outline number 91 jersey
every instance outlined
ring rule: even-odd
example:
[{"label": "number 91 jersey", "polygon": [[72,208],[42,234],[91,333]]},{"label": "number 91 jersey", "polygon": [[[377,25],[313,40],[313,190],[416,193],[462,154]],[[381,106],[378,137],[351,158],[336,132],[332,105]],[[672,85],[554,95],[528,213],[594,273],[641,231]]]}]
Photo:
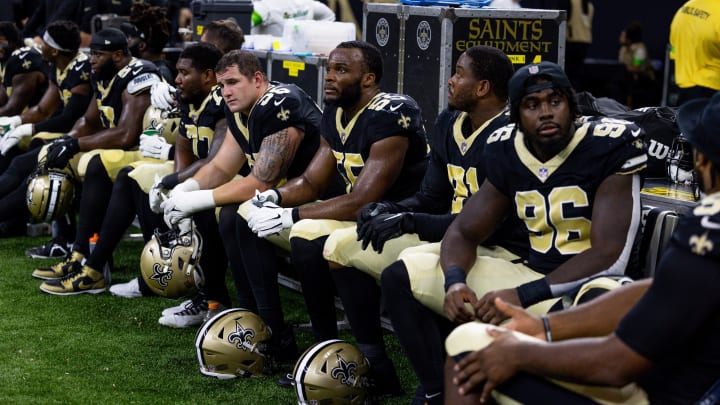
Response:
[{"label": "number 91 jersey", "polygon": [[628,175],[636,173],[645,168],[647,159],[640,128],[628,121],[599,117],[576,122],[576,130],[567,146],[547,162],[540,162],[528,149],[525,135],[512,124],[495,131],[488,139],[484,154],[486,160],[487,178],[498,190],[512,199],[516,215],[527,227],[531,247],[528,262],[531,268],[546,275],[570,258],[590,247],[590,232],[594,199],[599,186],[608,177],[615,174]]}]

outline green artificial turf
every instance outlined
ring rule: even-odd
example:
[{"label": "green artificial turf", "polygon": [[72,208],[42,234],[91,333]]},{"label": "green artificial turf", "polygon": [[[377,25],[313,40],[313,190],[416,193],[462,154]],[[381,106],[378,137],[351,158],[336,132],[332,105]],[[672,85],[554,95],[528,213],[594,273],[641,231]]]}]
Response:
[{"label": "green artificial turf", "polygon": [[[0,404],[203,404],[222,403],[245,404],[294,404],[296,400],[292,390],[278,387],[276,381],[280,374],[270,377],[218,380],[200,375],[194,345],[195,329],[173,329],[159,325],[157,321],[163,309],[182,302],[158,297],[133,299],[115,297],[107,293],[99,295],[55,296],[42,293],[38,288],[41,282],[30,275],[34,267],[52,265],[59,260],[30,259],[24,255],[25,249],[46,242],[47,238],[0,238],[0,372]],[[118,283],[136,277],[142,243],[137,241],[123,241],[115,253],[113,278]],[[405,397],[388,399],[385,404],[409,404],[417,381],[393,334],[386,333],[386,343],[400,375],[406,393]],[[308,322],[301,294],[281,286],[286,316],[290,322],[299,324]],[[309,347],[312,338],[309,331],[301,330],[296,334],[301,350]],[[349,331],[341,331],[341,338],[353,341]]]}]

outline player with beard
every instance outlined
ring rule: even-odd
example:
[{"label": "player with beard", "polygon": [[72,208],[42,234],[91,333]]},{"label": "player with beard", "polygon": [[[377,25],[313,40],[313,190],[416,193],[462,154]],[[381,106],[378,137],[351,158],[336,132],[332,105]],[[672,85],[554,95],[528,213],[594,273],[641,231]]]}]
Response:
[{"label": "player with beard", "polygon": [[[91,73],[90,77],[93,95],[85,114],[74,122],[71,130],[62,138],[40,148],[33,149],[14,158],[7,169],[0,177],[0,195],[4,196],[0,201],[0,220],[5,220],[18,215],[18,210],[25,210],[25,190],[21,185],[33,171],[37,169],[39,162],[48,162],[48,151],[51,144],[56,153],[63,151],[61,159],[51,166],[66,167],[71,156],[79,152],[81,144],[84,150],[115,147],[119,146],[129,148],[136,145],[142,123],[143,115],[147,106],[144,102],[146,97],[146,87],[158,80],[155,67],[151,63],[133,59],[127,54],[127,40],[122,32],[112,29],[97,32],[90,58]],[[75,157],[66,172],[77,175],[79,156]],[[87,161],[80,167],[82,175],[86,173]],[[117,80],[112,80],[117,73]]]},{"label": "player with beard", "polygon": [[[157,69],[152,63],[133,58],[127,48],[127,39],[121,31],[112,28],[99,31],[92,36],[90,61],[94,96],[89,109],[68,134],[41,149],[38,161],[50,168],[59,168],[71,173],[84,174],[83,190],[80,206],[81,215],[72,254],[64,261],[49,268],[35,269],[33,276],[48,280],[40,287],[43,291],[55,293],[93,291],[104,289],[105,282],[102,274],[91,272],[82,276],[83,281],[75,283],[68,278],[62,279],[73,268],[70,262],[81,261],[89,251],[88,238],[100,230],[112,190],[113,182],[121,168],[132,162],[143,159],[141,152],[129,150],[137,146],[145,111],[150,104],[149,89],[152,84],[160,80]],[[93,280],[88,282],[84,277]]]},{"label": "player with beard", "polygon": [[[381,92],[379,86],[382,75],[382,58],[377,48],[365,42],[351,41],[339,44],[329,55],[325,80],[325,109],[323,114],[321,146],[304,174],[280,187],[264,192],[245,207],[261,205],[260,209],[248,210],[247,223],[259,237],[268,237],[286,246],[289,238],[292,263],[298,271],[316,342],[337,338],[337,331],[333,282],[328,264],[321,253],[327,236],[336,229],[354,227],[359,209],[372,201],[385,200],[398,201],[416,193],[425,170],[427,146],[419,108],[413,99],[404,95]],[[375,393],[379,395],[398,395],[401,389],[394,367],[381,346],[359,346],[371,363],[375,382]],[[339,173],[345,183],[345,192],[335,197],[318,201]],[[264,269],[245,267],[247,274]]]},{"label": "player with beard", "polygon": [[[682,216],[663,254],[653,278],[631,283],[586,304],[540,318],[498,299],[496,303],[512,320],[504,326],[514,332],[477,323],[467,324],[457,328],[446,341],[447,352],[455,357],[448,360],[448,401],[453,404],[486,402],[494,390],[517,403],[528,403],[541,397],[545,403],[610,403],[608,399],[625,403],[678,404],[715,404],[720,394],[718,371],[720,367],[720,298],[716,293],[720,279],[718,256],[720,220],[720,143],[716,134],[720,124],[720,93],[711,98],[690,101],[678,109],[678,124],[685,140],[692,144],[696,177],[705,196],[695,207]],[[643,390],[635,390],[637,402],[627,398],[634,381]]]},{"label": "player with beard", "polygon": [[[448,82],[448,108],[439,115],[431,138],[430,159],[419,191],[411,197],[398,202],[385,201],[370,203],[360,211],[357,226],[333,231],[324,245],[324,257],[331,262],[332,274],[358,346],[365,351],[380,351],[384,346],[379,316],[381,310],[379,280],[384,269],[393,264],[404,249],[439,241],[468,198],[478,190],[486,175],[482,153],[489,135],[509,122],[509,114],[507,110],[508,82],[514,71],[511,61],[502,51],[492,47],[478,46],[467,49],[458,59],[455,72]],[[452,329],[446,320],[438,320],[442,326],[436,325],[433,314],[417,305],[410,294],[401,295],[399,287],[385,296],[386,309],[391,316],[395,333],[402,343],[421,382],[417,395],[429,403],[442,403],[442,367],[444,356],[440,345],[424,345],[423,335],[444,335]],[[521,256],[526,256],[527,239],[519,230],[518,224],[505,223],[487,246],[501,242]],[[514,259],[520,257],[504,249],[498,248],[487,253]],[[439,242],[425,248],[439,252]],[[413,323],[404,322],[412,312]],[[409,284],[402,291],[409,292]]]},{"label": "player with beard", "polygon": [[[576,107],[573,90],[567,77],[559,66],[550,62],[522,66],[510,80],[511,124],[497,130],[488,137],[483,153],[487,177],[478,191],[467,202],[444,236],[439,254],[408,250],[402,253],[397,267],[386,269],[382,276],[383,294],[400,294],[457,324],[478,320],[496,325],[507,317],[494,304],[497,297],[525,308],[536,314],[544,314],[563,295],[572,296],[583,283],[600,276],[624,274],[639,224],[640,214],[640,172],[647,162],[639,128],[630,122],[604,118],[575,122]],[[528,260],[520,262],[488,256],[477,249],[497,228],[501,220],[508,216],[521,220],[530,246]],[[442,336],[422,334],[426,345],[436,345],[435,354],[442,348]],[[428,311],[406,312],[403,323],[410,325],[423,320],[413,318],[414,314]],[[416,343],[406,347],[417,357]],[[401,316],[399,312],[393,316],[393,320]]]},{"label": "player with beard", "polygon": [[[0,141],[0,173],[5,171],[15,157],[30,149],[35,149],[49,140],[55,139],[71,129],[76,120],[80,118],[87,109],[91,97],[90,68],[87,55],[78,51],[80,40],[79,31],[76,25],[69,21],[56,21],[49,25],[43,37],[40,48],[43,61],[49,63],[49,85],[40,101],[20,114],[7,117],[0,117],[0,124],[9,130]],[[7,214],[10,218],[6,224],[15,224],[24,231],[29,216],[22,204],[16,204]],[[52,253],[63,255],[67,253],[66,241],[59,241],[40,247],[38,255],[46,255]],[[27,78],[34,73],[23,73],[15,76],[19,78]],[[34,160],[30,159],[27,163],[31,164]],[[34,139],[31,143],[31,137],[36,134]],[[22,82],[21,87],[29,83]],[[30,58],[30,51],[25,58]]]},{"label": "player with beard", "polygon": [[[222,95],[225,100],[229,132],[215,157],[189,179],[172,188],[170,196],[162,205],[166,221],[174,224],[196,212],[223,206],[220,216],[222,239],[229,258],[238,294],[239,306],[256,311],[274,332],[269,349],[273,357],[277,359],[281,337],[286,336],[285,350],[294,354],[295,350],[291,332],[285,325],[280,306],[276,269],[253,264],[259,262],[257,256],[266,250],[236,233],[237,228],[249,233],[245,224],[238,224],[237,206],[252,198],[256,190],[266,190],[301,174],[315,154],[320,141],[319,132],[321,113],[314,101],[297,86],[267,81],[259,60],[251,52],[236,50],[225,54],[216,67],[217,78],[222,87]],[[160,324],[172,327],[188,327],[200,324],[208,308],[208,300],[221,289],[224,290],[224,266],[205,270],[216,273],[195,299],[180,306],[166,309],[159,320]],[[250,288],[243,268],[256,267],[263,282],[272,278],[272,284],[256,288]],[[250,169],[250,174],[241,178],[233,178],[246,162]],[[172,187],[163,181],[154,188],[165,191]],[[271,257],[276,258],[270,247]]]},{"label": "player with beard", "polygon": [[[199,42],[213,43],[224,55],[232,50],[241,49],[244,39],[244,34],[241,28],[232,20],[218,20],[209,22],[205,27]],[[165,82],[160,82],[152,86],[151,93],[151,99],[152,105],[160,109],[165,110],[172,109],[175,104],[175,95],[176,89]]]},{"label": "player with beard", "polygon": [[[225,134],[227,126],[223,110],[224,104],[217,88],[213,69],[222,54],[211,44],[196,44],[187,47],[181,54],[177,63],[179,73],[176,81],[180,96],[181,123],[175,149],[175,162],[158,163],[147,161],[138,161],[120,170],[112,189],[112,195],[107,209],[112,215],[105,216],[95,248],[81,267],[78,261],[71,261],[71,271],[92,274],[107,263],[126,230],[137,214],[146,242],[157,228],[166,229],[161,216],[151,211],[148,194],[153,184],[155,176],[167,175],[164,181],[169,184],[190,177],[205,163],[211,152],[210,146],[216,151]],[[203,254],[200,261],[201,267],[210,269],[219,266],[226,266],[226,261],[213,213],[208,211],[196,219],[197,227],[205,241]],[[142,295],[141,291],[151,294],[151,290],[145,285],[142,291],[137,279],[132,286],[125,284],[111,286],[111,292],[119,290],[127,296],[130,288],[136,297]],[[78,292],[73,290],[59,292],[52,290],[53,294],[68,294]],[[86,212],[81,211],[81,223]],[[35,274],[38,278],[44,274]]]},{"label": "player with beard", "polygon": [[0,88],[0,117],[20,114],[25,108],[35,105],[40,101],[48,85],[47,76],[40,52],[35,47],[22,47],[22,37],[14,23],[7,21],[0,21],[0,70],[2,74],[2,84]]}]

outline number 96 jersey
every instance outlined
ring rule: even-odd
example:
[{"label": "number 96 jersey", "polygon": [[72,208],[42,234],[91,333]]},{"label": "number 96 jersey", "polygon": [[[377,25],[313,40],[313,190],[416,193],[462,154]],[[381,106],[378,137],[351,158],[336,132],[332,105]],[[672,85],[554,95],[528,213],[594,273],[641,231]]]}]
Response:
[{"label": "number 96 jersey", "polygon": [[646,167],[647,158],[641,135],[642,130],[634,124],[626,121],[600,117],[576,123],[576,130],[567,146],[548,161],[540,162],[529,150],[526,141],[526,135],[512,124],[495,131],[488,139],[484,154],[486,160],[487,178],[497,189],[512,200],[515,213],[526,226],[530,242],[529,267],[546,275],[573,256],[589,248],[593,206],[597,189],[606,178],[614,174],[629,175],[639,172]]}]

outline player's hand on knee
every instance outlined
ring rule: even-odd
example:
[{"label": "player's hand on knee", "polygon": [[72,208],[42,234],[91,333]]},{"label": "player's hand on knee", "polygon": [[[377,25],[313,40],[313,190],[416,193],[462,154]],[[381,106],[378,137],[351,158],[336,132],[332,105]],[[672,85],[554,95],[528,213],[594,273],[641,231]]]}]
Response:
[{"label": "player's hand on knee", "polygon": [[466,304],[469,304],[473,309],[477,302],[477,297],[474,291],[468,287],[466,283],[455,283],[447,289],[444,302],[444,311],[449,320],[455,323],[463,323],[475,320],[475,316],[474,311],[469,308]]},{"label": "player's hand on knee", "polygon": [[490,399],[491,392],[497,387],[514,376],[517,372],[517,363],[515,356],[517,345],[522,344],[510,331],[503,328],[488,328],[486,333],[495,339],[488,346],[481,350],[470,353],[459,361],[454,368],[453,383],[457,386],[460,394],[464,395],[475,389],[484,382],[483,390],[481,396],[481,401],[485,402]]}]

